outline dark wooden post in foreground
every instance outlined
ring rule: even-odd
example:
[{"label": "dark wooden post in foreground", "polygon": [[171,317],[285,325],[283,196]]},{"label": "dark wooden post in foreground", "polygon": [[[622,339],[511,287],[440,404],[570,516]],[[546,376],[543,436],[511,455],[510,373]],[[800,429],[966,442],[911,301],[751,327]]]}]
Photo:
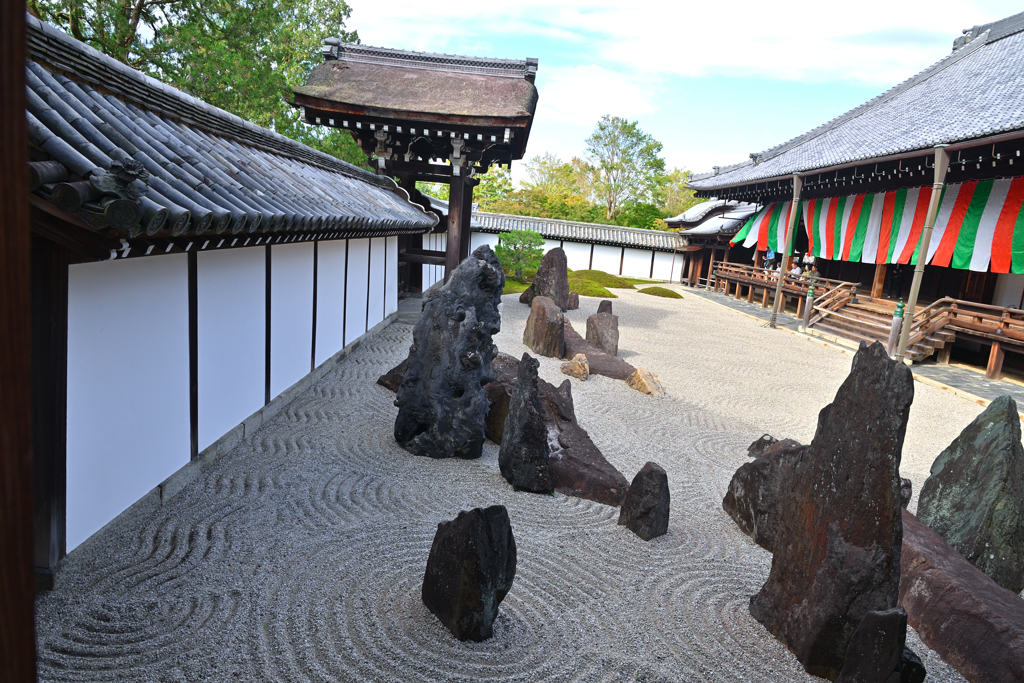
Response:
[{"label": "dark wooden post in foreground", "polygon": [[[463,259],[469,255],[471,235],[471,222],[473,187],[478,183],[474,179],[461,176],[453,176],[450,185],[448,205],[448,224],[444,281],[447,282],[451,273]],[[462,172],[468,172],[468,168],[462,167]]]},{"label": "dark wooden post in foreground", "polygon": [[10,683],[28,683],[36,681],[33,612],[33,578],[31,420],[30,374],[31,370],[30,250],[25,79],[25,5],[20,2],[5,0],[0,5],[0,160],[0,185],[5,189],[7,200],[0,204],[0,677]]}]

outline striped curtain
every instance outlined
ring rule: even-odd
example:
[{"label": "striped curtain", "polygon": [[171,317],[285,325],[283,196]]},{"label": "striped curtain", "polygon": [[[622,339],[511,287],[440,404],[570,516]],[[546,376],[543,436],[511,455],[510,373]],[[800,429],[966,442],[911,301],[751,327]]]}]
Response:
[{"label": "striped curtain", "polygon": [[[927,263],[981,272],[1024,273],[1024,177],[1010,179],[972,181],[947,186],[944,191],[930,244]],[[916,264],[918,244],[932,190],[930,186],[883,193],[810,200],[803,202],[803,218],[808,237],[810,254],[829,259],[868,263],[887,263]]]},{"label": "striped curtain", "polygon": [[769,248],[778,253],[784,253],[785,247],[785,231],[789,220],[792,201],[788,201],[769,204],[753,215],[731,240],[729,244],[734,245],[742,241],[742,246],[750,248],[756,245],[757,250],[764,251]]}]

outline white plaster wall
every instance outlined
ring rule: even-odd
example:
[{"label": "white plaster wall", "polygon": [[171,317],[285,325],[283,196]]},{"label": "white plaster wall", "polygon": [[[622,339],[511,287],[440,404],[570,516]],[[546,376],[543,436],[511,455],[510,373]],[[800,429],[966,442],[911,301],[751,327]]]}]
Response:
[{"label": "white plaster wall", "polygon": [[386,296],[385,314],[390,315],[398,310],[398,287],[397,283],[398,275],[398,237],[388,237],[386,242],[387,246],[386,253],[386,274],[385,276],[386,288],[385,298]]},{"label": "white plaster wall", "polygon": [[1022,295],[1024,295],[1024,274],[1017,274],[1001,273],[997,277],[992,303],[997,306],[1014,307],[1020,307],[1021,303]]},{"label": "white plaster wall", "polygon": [[673,254],[664,252],[656,252],[655,258],[654,279],[678,282],[678,278],[684,257],[683,253],[677,253],[673,263]]},{"label": "white plaster wall", "polygon": [[566,254],[568,268],[572,270],[585,270],[589,268],[591,249],[590,243],[581,243],[565,241],[563,244],[563,249]]},{"label": "white plaster wall", "polygon": [[198,416],[198,448],[204,449],[264,405],[265,392],[265,285],[266,263],[264,246],[218,251],[200,252],[197,256]]},{"label": "white plaster wall", "polygon": [[623,262],[622,275],[629,277],[646,278],[651,278],[652,251],[628,248],[626,248]]},{"label": "white plaster wall", "polygon": [[350,239],[349,244],[349,251],[347,269],[347,288],[345,341],[346,345],[351,343],[366,332],[367,308],[369,239]]},{"label": "white plaster wall", "polygon": [[299,243],[271,246],[271,400],[311,371],[312,336],[313,243]]},{"label": "white plaster wall", "polygon": [[385,296],[386,238],[372,238],[370,246],[370,269],[368,307],[366,325],[367,329],[371,329],[384,319]]},{"label": "white plaster wall", "polygon": [[593,260],[592,270],[600,270],[610,274],[618,275],[619,271],[622,252],[621,247],[615,247],[604,245],[594,245]]},{"label": "white plaster wall", "polygon": [[[424,264],[422,267],[423,269],[422,287],[424,291],[430,287],[437,279],[437,266]],[[439,250],[439,243],[440,245],[439,235],[431,234],[427,234],[423,236],[423,249],[428,250],[435,251]]]},{"label": "white plaster wall", "polygon": [[346,267],[345,262],[346,240],[320,241],[318,245],[317,290],[317,317],[315,362],[318,366],[344,347],[344,333],[343,324],[345,308],[344,292]]},{"label": "white plaster wall", "polygon": [[471,251],[472,251],[485,244],[489,245],[493,249],[497,246],[499,237],[497,234],[474,232],[471,236]]},{"label": "white plaster wall", "polygon": [[69,270],[67,439],[67,548],[71,550],[190,460],[187,256],[179,254],[128,260],[72,265]]},{"label": "white plaster wall", "polygon": [[562,245],[561,241],[557,240],[545,239],[544,244],[542,248],[545,254],[552,249],[561,247]]}]

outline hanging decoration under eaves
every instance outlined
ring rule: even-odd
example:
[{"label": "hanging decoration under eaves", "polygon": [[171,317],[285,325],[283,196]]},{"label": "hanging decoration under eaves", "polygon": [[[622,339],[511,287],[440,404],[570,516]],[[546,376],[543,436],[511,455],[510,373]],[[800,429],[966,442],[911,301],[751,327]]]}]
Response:
[{"label": "hanging decoration under eaves", "polygon": [[[816,257],[853,262],[916,264],[918,247],[932,188],[922,187],[883,193],[806,200],[801,203],[802,217],[808,240],[808,252]],[[944,190],[929,248],[928,264],[982,272],[1024,273],[1024,176],[1010,179],[984,180],[948,185]],[[768,204],[747,222],[731,243],[765,250],[768,246],[782,254],[787,212],[791,202]]]}]

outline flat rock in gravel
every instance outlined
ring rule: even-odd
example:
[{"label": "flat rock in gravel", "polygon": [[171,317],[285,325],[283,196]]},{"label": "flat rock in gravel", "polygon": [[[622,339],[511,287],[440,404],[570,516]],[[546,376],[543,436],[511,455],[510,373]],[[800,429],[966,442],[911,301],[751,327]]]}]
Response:
[{"label": "flat rock in gravel", "polygon": [[936,459],[919,495],[917,517],[942,537],[968,560],[1000,585],[1016,594],[1024,589],[1024,447],[1021,442],[1021,427],[1016,403],[1009,395],[994,400]]},{"label": "flat rock in gravel", "polygon": [[750,536],[759,545],[769,551],[773,551],[778,534],[779,522],[778,506],[789,493],[781,488],[784,482],[788,482],[796,461],[801,457],[805,447],[792,439],[777,440],[766,434],[753,443],[748,452],[766,443],[770,443],[755,460],[741,465],[731,479],[722,504],[724,509],[733,519],[744,533]]},{"label": "flat rock in gravel", "polygon": [[561,364],[560,369],[562,373],[578,379],[585,382],[589,377],[589,365],[587,361],[586,356],[582,354],[578,354],[571,360]]},{"label": "flat rock in gravel", "polygon": [[414,326],[407,367],[395,400],[399,410],[394,426],[394,438],[404,448],[413,454],[438,458],[477,458],[481,455],[485,432],[485,418],[490,404],[483,386],[494,379],[492,361],[497,352],[491,336],[500,331],[501,318],[498,308],[505,277],[500,264],[488,245],[482,245],[454,269],[449,281],[425,301],[422,314]]},{"label": "flat rock in gravel", "polygon": [[574,329],[569,320],[564,321],[564,332],[565,350],[562,357],[574,357],[581,353],[586,356],[590,369],[590,374],[603,375],[614,379],[625,380],[637,369],[619,357],[610,355],[587,343]]},{"label": "flat rock in gravel", "polygon": [[531,284],[520,296],[520,302],[531,306],[535,297],[542,296],[549,298],[563,311],[578,308],[578,296],[574,299],[571,295],[568,281],[567,258],[563,249],[554,247],[545,254]]},{"label": "flat rock in gravel", "polygon": [[634,478],[627,491],[621,507],[618,524],[625,526],[646,542],[667,532],[669,519],[670,495],[666,470],[654,462],[647,462]]},{"label": "flat rock in gravel", "polygon": [[586,339],[587,343],[613,356],[617,355],[619,337],[618,324],[618,316],[608,313],[598,313],[588,317],[586,323]]},{"label": "flat rock in gravel", "polygon": [[597,313],[601,314],[602,313],[612,314],[612,300],[602,300],[599,304]]},{"label": "flat rock in gravel", "polygon": [[434,615],[460,640],[484,641],[492,636],[494,621],[498,613],[499,605],[512,587],[517,563],[517,551],[508,513],[503,505],[460,512],[454,520],[439,523],[428,558],[422,588],[422,600]]},{"label": "flat rock in gravel", "polygon": [[495,374],[495,379],[484,386],[490,405],[485,421],[485,436],[495,443],[501,443],[505,423],[509,411],[512,392],[516,382],[519,360],[508,354],[499,352],[492,363],[492,368]]},{"label": "flat rock in gravel", "polygon": [[405,374],[408,363],[408,357],[396,366],[378,378],[377,384],[382,386],[392,392],[397,393]]},{"label": "flat rock in gravel", "polygon": [[969,562],[940,536],[904,509],[903,514],[902,574],[899,589],[899,602],[906,610],[909,624],[914,627],[923,642],[972,683],[1024,680],[1024,602],[1019,595],[1003,588]]},{"label": "flat rock in gravel", "polygon": [[637,368],[625,381],[628,386],[644,394],[656,397],[664,396],[664,391],[657,375],[643,368]]},{"label": "flat rock in gravel", "polygon": [[531,310],[524,332],[523,343],[537,354],[548,357],[563,358],[566,354],[566,346],[564,334],[564,329],[567,323],[560,309],[554,301],[544,296],[537,296],[532,299]]},{"label": "flat rock in gravel", "polygon": [[788,492],[779,503],[778,528],[769,578],[750,603],[750,614],[792,650],[807,672],[834,680],[841,672],[852,636],[867,613],[896,607],[899,588],[902,527],[899,493],[899,464],[914,387],[910,368],[889,358],[882,344],[862,345],[854,357],[850,373],[837,392],[833,402],[820,411],[817,428],[811,444],[802,449],[781,489]]},{"label": "flat rock in gravel", "polygon": [[548,492],[552,490],[614,506],[620,505],[628,487],[626,478],[607,461],[585,431],[577,422],[571,392],[571,382],[567,379],[557,388],[537,376],[538,361],[525,353],[519,364],[518,373],[499,453],[499,467],[503,476],[516,488],[537,492]]},{"label": "flat rock in gravel", "polygon": [[901,683],[901,671],[906,638],[907,616],[903,608],[897,607],[889,610],[868,612],[860,622],[850,641],[842,671],[836,681],[838,683]]}]

